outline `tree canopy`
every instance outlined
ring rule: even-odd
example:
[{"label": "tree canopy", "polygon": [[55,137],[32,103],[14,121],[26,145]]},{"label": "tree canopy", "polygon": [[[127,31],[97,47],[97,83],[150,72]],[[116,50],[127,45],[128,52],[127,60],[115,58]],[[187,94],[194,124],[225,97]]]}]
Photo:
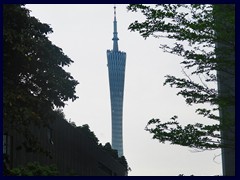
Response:
[{"label": "tree canopy", "polygon": [[88,124],[84,124],[84,125],[76,127],[79,129],[90,139],[92,139],[94,142],[95,143],[98,145],[99,140],[98,139],[93,131],[91,131],[89,125]]},{"label": "tree canopy", "polygon": [[[229,56],[234,57],[235,49],[235,6],[231,4],[225,5],[195,4],[164,4],[152,5],[132,4],[128,6],[128,10],[132,12],[139,12],[144,15],[145,19],[141,23],[137,20],[129,25],[129,30],[138,32],[145,39],[152,37],[162,39],[167,38],[173,43],[160,44],[160,48],[164,51],[184,58],[180,63],[183,67],[185,78],[181,78],[170,75],[166,75],[166,79],[163,85],[168,85],[179,89],[178,95],[184,96],[187,105],[210,105],[209,108],[197,108],[195,113],[216,121],[211,125],[206,125],[199,123],[182,126],[177,120],[177,115],[173,116],[168,122],[164,122],[158,119],[152,119],[147,123],[146,130],[153,134],[153,138],[158,140],[163,143],[168,141],[172,144],[176,144],[201,149],[213,149],[227,146],[221,142],[223,140],[219,130],[226,129],[226,126],[234,126],[230,121],[225,121],[224,126],[219,123],[220,118],[218,114],[219,110],[229,107],[235,107],[235,93],[225,93],[225,96],[219,94],[219,90],[213,84],[219,82],[219,72],[224,72],[226,76],[231,77],[231,82],[234,82],[235,74],[235,60],[229,60]],[[232,139],[233,144],[227,144],[228,148],[235,148],[234,143],[235,139]],[[230,87],[229,91],[234,92],[234,87]],[[228,118],[226,115],[224,118]]]},{"label": "tree canopy", "polygon": [[28,128],[33,124],[40,126],[41,125],[46,125],[51,121],[57,119],[61,115],[54,109],[64,107],[65,101],[70,100],[74,101],[77,97],[75,94],[75,88],[78,83],[71,75],[63,69],[64,66],[68,66],[73,62],[68,56],[63,53],[62,49],[54,45],[48,38],[48,34],[52,33],[53,31],[49,25],[41,22],[37,19],[29,15],[29,10],[24,7],[24,5],[12,4],[5,4],[3,7],[3,110],[4,128],[14,130],[24,135],[26,139],[26,145],[30,148],[32,147],[31,142],[35,142],[33,136],[31,136]]}]

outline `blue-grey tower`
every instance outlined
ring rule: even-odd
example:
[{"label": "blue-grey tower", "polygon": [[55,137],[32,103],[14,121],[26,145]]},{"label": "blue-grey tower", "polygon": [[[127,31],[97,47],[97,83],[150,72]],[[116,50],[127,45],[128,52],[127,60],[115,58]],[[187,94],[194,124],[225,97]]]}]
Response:
[{"label": "blue-grey tower", "polygon": [[113,49],[111,50],[107,50],[108,71],[109,77],[110,92],[111,104],[112,129],[112,148],[118,150],[118,154],[119,156],[123,156],[123,135],[122,130],[123,124],[122,120],[123,108],[124,86],[125,71],[126,53],[118,50],[118,36],[117,29],[116,12],[116,8],[114,5],[114,19],[113,23],[114,29],[113,36],[112,41],[113,39]]}]

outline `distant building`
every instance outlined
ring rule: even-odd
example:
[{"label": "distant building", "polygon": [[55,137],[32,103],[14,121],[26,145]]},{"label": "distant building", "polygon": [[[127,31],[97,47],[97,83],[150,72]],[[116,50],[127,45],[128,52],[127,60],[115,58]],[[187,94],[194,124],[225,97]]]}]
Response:
[{"label": "distant building", "polygon": [[17,132],[10,129],[4,129],[3,142],[3,154],[8,155],[10,162],[10,167],[12,168],[26,165],[27,163],[36,161],[43,165],[48,165],[55,164],[57,167],[61,175],[67,175],[70,173],[81,176],[122,176],[127,175],[126,168],[90,138],[78,127],[74,127],[66,121],[60,119],[52,123],[50,127],[40,128],[35,126],[31,128],[31,130],[35,136],[39,138],[39,141],[42,146],[51,153],[52,159],[41,153],[26,152],[25,148],[19,148],[25,140],[22,135],[18,134]]},{"label": "distant building", "polygon": [[113,26],[114,24],[113,41],[113,49],[111,50],[107,50],[108,71],[109,75],[110,94],[111,102],[111,106],[112,128],[112,148],[118,150],[118,154],[119,156],[123,156],[123,145],[122,126],[123,122],[122,121],[123,108],[124,86],[125,69],[126,57],[126,53],[124,52],[119,51],[118,46],[118,35],[117,30],[116,11],[116,7],[114,7],[114,19]]}]

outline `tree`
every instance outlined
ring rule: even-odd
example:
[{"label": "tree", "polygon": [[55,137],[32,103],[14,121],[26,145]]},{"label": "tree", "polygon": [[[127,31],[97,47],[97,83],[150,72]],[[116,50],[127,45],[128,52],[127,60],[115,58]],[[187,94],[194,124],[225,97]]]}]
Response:
[{"label": "tree", "polygon": [[126,159],[125,156],[120,156],[122,157],[119,157],[118,161],[125,167],[127,172],[132,170],[131,169],[130,167],[129,167]]},{"label": "tree", "polygon": [[[146,18],[143,22],[136,21],[129,25],[129,30],[139,32],[142,37],[147,38],[151,36],[157,38],[166,38],[173,41],[172,45],[166,44],[161,44],[160,47],[165,52],[172,53],[184,58],[181,63],[184,67],[183,71],[187,78],[178,78],[167,74],[164,85],[168,85],[181,89],[176,95],[182,95],[185,99],[186,103],[190,105],[197,104],[210,104],[212,108],[201,108],[195,109],[197,113],[212,120],[216,120],[216,124],[210,125],[206,125],[199,123],[181,126],[177,120],[178,116],[173,116],[169,122],[163,122],[158,119],[152,119],[147,123],[146,130],[153,134],[153,138],[158,140],[163,143],[168,141],[172,144],[175,144],[202,149],[208,149],[223,148],[223,175],[235,175],[235,78],[235,8],[234,4],[220,5],[194,4],[190,5],[174,4],[164,4],[152,6],[139,4],[128,6],[128,10],[134,12],[140,11]],[[213,82],[218,83],[218,89],[211,87]],[[199,78],[199,82],[193,79]],[[185,72],[190,72],[190,76]],[[220,111],[220,116],[216,114]]]},{"label": "tree", "polygon": [[36,138],[31,133],[30,129],[31,125],[43,126],[47,126],[49,122],[56,120],[64,116],[55,109],[64,107],[66,101],[71,99],[73,101],[78,98],[75,94],[75,88],[78,83],[70,74],[63,69],[64,66],[69,66],[73,61],[63,53],[62,49],[54,45],[48,38],[48,34],[54,32],[49,25],[42,23],[37,19],[29,15],[29,10],[24,7],[24,5],[12,4],[5,4],[3,7],[3,87],[3,109],[4,131],[10,131],[14,130],[25,136],[26,141],[24,145],[28,150],[39,151],[39,145]]},{"label": "tree", "polygon": [[131,171],[131,169],[128,164],[126,159],[125,156],[123,156],[119,157],[118,155],[118,151],[114,149],[112,149],[112,147],[110,143],[108,141],[103,147],[102,145],[102,149],[109,154],[120,163],[125,167],[126,172]]},{"label": "tree", "polygon": [[114,159],[118,159],[118,151],[114,149],[112,149],[112,147],[110,143],[108,142],[103,146],[103,150],[111,155]]},{"label": "tree", "polygon": [[93,131],[90,130],[90,128],[88,124],[84,124],[84,125],[76,127],[79,129],[90,139],[92,139],[94,143],[96,143],[97,146],[99,141],[98,139]]}]

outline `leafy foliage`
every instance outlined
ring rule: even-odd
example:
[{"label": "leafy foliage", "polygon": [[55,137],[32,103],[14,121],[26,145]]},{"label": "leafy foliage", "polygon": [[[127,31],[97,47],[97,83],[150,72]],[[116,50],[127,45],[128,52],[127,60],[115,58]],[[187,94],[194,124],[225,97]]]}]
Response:
[{"label": "leafy foliage", "polygon": [[[126,169],[126,171],[130,171],[131,169],[128,165],[126,158],[124,156],[118,157],[118,151],[114,149],[112,149],[112,147],[110,143],[108,142],[103,146],[99,141],[94,132],[90,130],[90,128],[88,124],[84,124],[84,125],[76,127],[76,125],[73,125],[73,127],[75,127],[85,134],[88,138],[93,140],[94,143],[104,151],[107,153],[123,165]],[[73,122],[70,122],[71,126]]]},{"label": "leafy foliage", "polygon": [[56,166],[55,165],[43,166],[41,165],[37,162],[30,162],[32,163],[28,163],[25,167],[14,168],[10,170],[8,176],[55,176],[59,175],[59,173]]},{"label": "leafy foliage", "polygon": [[128,164],[126,159],[125,156],[121,156],[118,160],[126,169],[126,171],[131,171],[131,169]]},{"label": "leafy foliage", "polygon": [[117,150],[113,149],[112,148],[111,144],[109,142],[104,145],[105,146],[100,145],[103,150],[108,153],[115,159],[120,163],[126,168],[126,171],[131,171],[131,168],[129,167],[126,159],[125,156],[118,157],[118,153]]},{"label": "leafy foliage", "polygon": [[[134,12],[140,12],[145,16],[145,20],[141,22],[135,21],[129,25],[129,30],[139,32],[143,38],[153,37],[162,39],[167,38],[172,44],[161,44],[160,48],[164,51],[184,58],[181,62],[186,78],[179,78],[171,75],[167,75],[164,84],[181,90],[176,94],[183,96],[187,104],[191,105],[196,104],[209,104],[213,108],[197,108],[196,113],[213,120],[219,121],[220,117],[217,114],[218,111],[231,107],[235,107],[235,93],[230,93],[220,94],[218,89],[210,87],[219,80],[219,74],[223,72],[227,77],[231,76],[231,79],[235,78],[235,60],[229,60],[229,56],[234,58],[235,48],[235,6],[230,4],[226,5],[192,4],[162,4],[152,5],[132,4],[128,6],[128,10]],[[203,149],[212,149],[226,146],[221,141],[223,137],[220,136],[220,131],[234,126],[231,120],[228,120],[228,116],[222,116],[221,122],[224,122],[224,126],[220,126],[219,123],[209,126],[198,123],[192,125],[190,124],[184,127],[180,126],[175,117],[166,123],[162,123],[159,119],[151,119],[147,125],[146,130],[153,134],[153,138],[157,139],[161,142],[169,141],[173,144],[176,144]],[[229,92],[233,92],[234,87],[229,87]],[[189,76],[185,71],[186,70],[191,72]],[[197,81],[193,79],[200,79]]]},{"label": "leafy foliage", "polygon": [[112,148],[111,144],[109,142],[107,143],[103,146],[103,150],[111,155],[113,158],[118,159],[118,154],[117,150],[113,149]]},{"label": "leafy foliage", "polygon": [[106,152],[111,156],[122,164],[126,169],[128,171],[130,170],[130,166],[129,168],[126,158],[124,156],[118,157],[118,151],[114,149],[112,149],[112,147],[110,143],[108,141],[104,146],[100,143],[99,142],[98,138],[96,136],[92,130],[91,132],[89,125],[87,124],[85,124],[81,126],[76,127],[78,128],[89,138],[93,140],[95,144],[99,146],[102,150]]},{"label": "leafy foliage", "polygon": [[99,140],[98,139],[94,133],[94,132],[90,130],[90,128],[88,124],[85,124],[81,126],[76,127],[79,129],[89,138],[91,139],[98,145]]},{"label": "leafy foliage", "polygon": [[3,110],[4,128],[13,129],[25,136],[26,140],[25,146],[30,150],[35,150],[40,148],[33,149],[37,143],[29,130],[30,125],[33,124],[40,126],[46,126],[49,122],[59,118],[59,114],[53,109],[64,107],[66,101],[70,99],[73,101],[78,97],[75,94],[75,88],[78,83],[70,74],[63,69],[64,66],[69,66],[73,61],[64,54],[61,48],[54,45],[48,38],[48,34],[54,32],[49,25],[42,23],[37,19],[29,15],[29,10],[24,7],[24,5],[12,4],[5,4],[3,7],[3,77]]},{"label": "leafy foliage", "polygon": [[[204,125],[199,123],[193,124],[189,124],[184,127],[178,124],[180,123],[176,121],[176,118],[171,119],[173,120],[163,123],[158,119],[153,119],[149,121],[147,125],[146,130],[153,134],[153,139],[158,139],[160,143],[164,143],[167,141],[171,142],[171,144],[176,144],[193,148],[204,149],[207,147],[208,149],[212,149],[219,148],[220,146],[220,140],[221,138],[219,132],[219,126],[218,124],[212,125]],[[154,125],[154,127],[150,127],[148,126]]]}]

